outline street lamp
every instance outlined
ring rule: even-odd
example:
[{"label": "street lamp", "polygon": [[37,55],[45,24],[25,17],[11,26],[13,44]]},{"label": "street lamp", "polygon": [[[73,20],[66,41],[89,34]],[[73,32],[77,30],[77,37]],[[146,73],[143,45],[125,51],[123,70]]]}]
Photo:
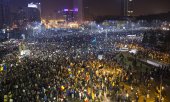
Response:
[{"label": "street lamp", "polygon": [[7,38],[9,41],[9,28],[6,29],[7,33]]},{"label": "street lamp", "polygon": [[[133,33],[134,26],[135,26],[133,22],[132,21],[131,27],[132,25],[132,36],[134,32]],[[132,37],[132,45],[133,43],[134,37]]]},{"label": "street lamp", "polygon": [[159,102],[161,102],[162,98],[162,76],[161,74],[160,79],[161,83],[160,81],[160,87],[159,98]]}]

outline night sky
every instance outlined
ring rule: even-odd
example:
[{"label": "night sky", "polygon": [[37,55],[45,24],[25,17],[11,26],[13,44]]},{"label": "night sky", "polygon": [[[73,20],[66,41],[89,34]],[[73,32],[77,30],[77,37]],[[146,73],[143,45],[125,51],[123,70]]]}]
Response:
[{"label": "night sky", "polygon": [[[57,11],[61,10],[65,8],[70,8],[72,0],[11,0],[13,7],[14,8],[26,6],[27,3],[33,1],[35,2],[40,1],[42,2],[42,16],[56,16]],[[159,13],[166,12],[170,11],[170,0],[135,0],[134,3],[134,15],[143,15]],[[92,15],[97,16],[112,15],[116,16],[120,15],[121,4],[121,0],[88,0],[89,2],[89,6],[90,10],[89,11]]]}]

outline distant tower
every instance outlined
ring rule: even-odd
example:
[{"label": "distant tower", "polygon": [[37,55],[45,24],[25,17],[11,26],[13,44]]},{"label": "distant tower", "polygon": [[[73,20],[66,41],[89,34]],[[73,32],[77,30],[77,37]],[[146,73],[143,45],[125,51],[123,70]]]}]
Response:
[{"label": "distant tower", "polygon": [[93,15],[92,16],[92,12],[91,14],[90,11],[89,4],[90,0],[83,0],[83,19],[86,20],[90,20]]},{"label": "distant tower", "polygon": [[72,1],[74,2],[74,8],[76,8],[77,6],[78,10],[78,21],[81,22],[83,21],[84,17],[83,18],[84,14],[83,5],[83,0],[76,0]]},{"label": "distant tower", "polygon": [[3,28],[4,21],[3,23],[4,20],[3,11],[3,4],[2,0],[0,0],[0,29]]},{"label": "distant tower", "polygon": [[134,5],[134,0],[128,0],[128,2],[127,6],[128,4],[127,8],[128,6],[127,11],[127,16],[133,16],[134,12],[134,7],[133,9]]},{"label": "distant tower", "polygon": [[78,8],[78,18],[80,22],[83,21],[91,19],[90,18],[89,12],[89,8],[88,4],[89,0],[73,0],[73,4],[74,6],[72,7],[77,8]]},{"label": "distant tower", "polygon": [[122,0],[121,3],[121,16],[133,16],[134,10],[133,11],[134,0]]},{"label": "distant tower", "polygon": [[121,16],[126,16],[127,14],[127,2],[126,1],[128,0],[121,0]]},{"label": "distant tower", "polygon": [[9,0],[0,0],[0,28],[3,28],[9,25],[11,20],[10,19],[10,9]]}]

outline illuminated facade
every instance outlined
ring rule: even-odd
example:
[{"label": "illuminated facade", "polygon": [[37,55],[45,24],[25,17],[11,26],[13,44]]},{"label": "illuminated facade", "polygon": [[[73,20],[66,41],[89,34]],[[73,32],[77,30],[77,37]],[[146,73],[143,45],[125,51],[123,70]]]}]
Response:
[{"label": "illuminated facade", "polygon": [[78,20],[78,8],[73,8],[75,9],[64,9],[63,11],[63,15],[65,19],[65,21],[69,22],[73,22]]},{"label": "illuminated facade", "polygon": [[39,11],[41,16],[41,3],[29,3],[28,6],[30,8],[37,8]]}]

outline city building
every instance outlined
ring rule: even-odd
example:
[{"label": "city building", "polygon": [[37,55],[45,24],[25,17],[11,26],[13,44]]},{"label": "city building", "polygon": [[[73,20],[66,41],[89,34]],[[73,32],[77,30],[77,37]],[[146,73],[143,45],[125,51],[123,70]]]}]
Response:
[{"label": "city building", "polygon": [[0,0],[0,28],[2,28],[4,23],[3,10],[3,4],[2,0]]},{"label": "city building", "polygon": [[126,16],[126,12],[127,14],[126,10],[127,12],[127,2],[126,1],[128,0],[121,0],[121,16]]},{"label": "city building", "polygon": [[134,12],[134,0],[128,0],[128,4],[127,8],[128,6],[127,12],[127,16],[133,16]]},{"label": "city building", "polygon": [[9,25],[11,20],[10,19],[10,11],[9,0],[0,0],[0,29],[3,28],[7,27]]},{"label": "city building", "polygon": [[30,8],[37,8],[39,11],[41,16],[41,3],[29,3],[28,6]]},{"label": "city building", "polygon": [[64,9],[63,11],[63,15],[65,19],[65,21],[69,22],[73,22],[78,20],[78,8],[73,8],[75,9]]},{"label": "city building", "polygon": [[25,8],[20,9],[17,14],[17,19],[21,24],[22,26],[23,23],[30,22],[40,22],[41,20],[40,15],[40,11],[36,8],[29,7],[25,7]]},{"label": "city building", "polygon": [[73,8],[78,8],[78,21],[83,21],[90,20],[91,17],[89,16],[91,16],[89,12],[89,8],[88,4],[89,0],[73,0]]},{"label": "city building", "polygon": [[133,6],[134,4],[134,0],[122,0],[121,5],[121,16],[133,16],[134,10]]}]

